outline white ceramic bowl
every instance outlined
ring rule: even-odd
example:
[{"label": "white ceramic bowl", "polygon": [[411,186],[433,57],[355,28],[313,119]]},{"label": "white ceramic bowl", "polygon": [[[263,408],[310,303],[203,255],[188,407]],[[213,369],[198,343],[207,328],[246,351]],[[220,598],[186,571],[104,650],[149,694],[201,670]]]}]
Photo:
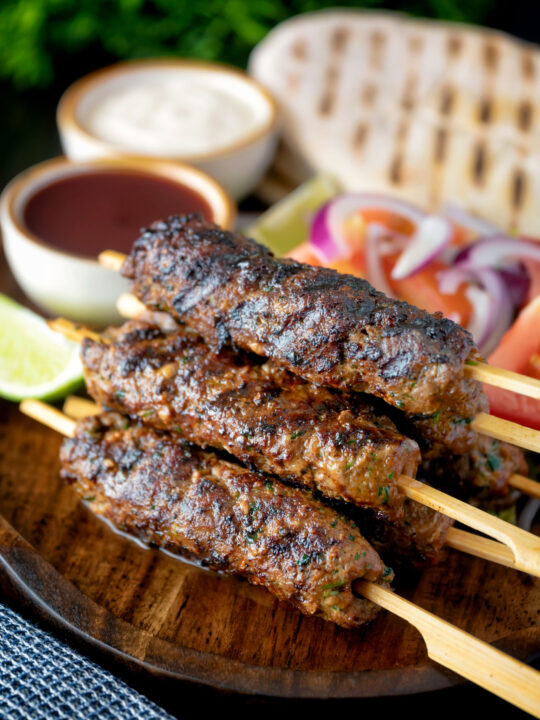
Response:
[{"label": "white ceramic bowl", "polygon": [[211,178],[199,170],[183,164],[132,158],[111,159],[74,163],[62,157],[41,163],[18,175],[4,190],[0,198],[0,220],[5,253],[12,272],[21,287],[30,299],[50,313],[77,321],[102,325],[115,323],[120,319],[115,307],[118,296],[127,290],[127,281],[117,273],[100,266],[96,260],[58,249],[45,243],[31,233],[22,222],[24,208],[29,198],[44,186],[67,176],[88,172],[109,170],[136,170],[157,175],[190,187],[206,199],[211,209],[214,221],[225,228],[232,228],[235,216],[235,205],[225,191]]},{"label": "white ceramic bowl", "polygon": [[191,77],[211,75],[212,81],[220,80],[216,85],[250,106],[256,117],[256,125],[233,142],[213,151],[195,154],[171,155],[164,150],[159,159],[177,160],[194,165],[215,178],[236,200],[244,197],[255,187],[264,174],[274,156],[277,140],[277,106],[271,95],[264,88],[242,71],[219,64],[180,59],[165,60],[147,60],[119,63],[97,71],[82,78],[69,87],[62,97],[58,107],[57,122],[64,151],[72,159],[78,161],[106,157],[116,157],[124,155],[151,156],[157,159],[157,155],[129,146],[125,143],[117,144],[99,137],[88,128],[87,119],[97,103],[107,94],[130,86],[138,81],[149,83],[158,81],[165,74],[187,74]]}]

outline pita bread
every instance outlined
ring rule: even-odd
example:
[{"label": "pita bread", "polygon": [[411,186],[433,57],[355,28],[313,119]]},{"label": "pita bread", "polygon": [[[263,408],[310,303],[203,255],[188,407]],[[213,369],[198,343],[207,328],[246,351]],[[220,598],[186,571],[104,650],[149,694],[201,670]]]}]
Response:
[{"label": "pita bread", "polygon": [[277,97],[283,113],[283,138],[290,161],[299,156],[311,170],[332,174],[349,190],[367,190],[395,194],[433,210],[443,205],[456,204],[508,230],[540,237],[540,50],[504,34],[463,25],[415,20],[398,14],[345,10],[329,10],[298,16],[279,25],[255,48],[250,59],[250,72]]}]

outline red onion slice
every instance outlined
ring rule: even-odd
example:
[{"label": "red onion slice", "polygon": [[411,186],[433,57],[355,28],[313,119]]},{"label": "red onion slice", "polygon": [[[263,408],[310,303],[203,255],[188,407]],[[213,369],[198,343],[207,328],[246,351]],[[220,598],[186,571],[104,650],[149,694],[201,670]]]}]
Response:
[{"label": "red onion slice", "polygon": [[461,264],[450,268],[438,274],[439,290],[445,294],[452,294],[456,292],[460,284],[464,282],[473,283],[466,289],[465,293],[472,307],[472,314],[467,329],[472,335],[482,354],[487,356],[497,347],[503,335],[512,323],[514,308],[509,291],[501,275],[496,271],[490,268],[475,268]]},{"label": "red onion slice", "polygon": [[367,279],[376,289],[382,292],[389,297],[395,297],[388,283],[381,258],[381,244],[388,231],[384,226],[374,223],[369,225],[367,229],[365,251]]},{"label": "red onion slice", "polygon": [[527,269],[522,263],[516,263],[497,270],[505,284],[509,293],[514,308],[518,308],[524,304],[531,286],[531,278]]},{"label": "red onion slice", "polygon": [[471,305],[472,311],[470,320],[467,329],[470,332],[481,352],[481,346],[489,339],[489,335],[492,324],[491,300],[488,292],[474,285],[470,285],[464,292]]},{"label": "red onion slice", "polygon": [[315,254],[323,264],[329,262],[331,262],[339,258],[343,255],[343,251],[328,227],[328,213],[332,200],[322,206],[316,213],[311,222],[310,237],[310,243]]},{"label": "red onion slice", "polygon": [[462,283],[468,282],[471,278],[471,273],[466,269],[458,265],[445,269],[437,274],[437,276],[439,291],[443,294],[455,294]]},{"label": "red onion slice", "polygon": [[434,260],[441,255],[442,251],[449,245],[453,234],[453,228],[447,220],[439,216],[431,215],[426,217],[418,224],[416,233],[401,254],[392,271],[391,275],[393,279],[400,280],[412,276],[425,268]]},{"label": "red onion slice", "polygon": [[[351,216],[363,210],[376,208],[403,217],[417,227],[424,218],[426,213],[403,201],[382,195],[367,193],[351,194],[340,194],[320,208],[312,220],[310,236],[310,241],[322,262],[329,262],[339,259],[347,259],[353,254],[354,249],[347,240],[345,233],[346,222]],[[397,236],[404,240],[399,234],[386,229],[386,235]]]},{"label": "red onion slice", "polygon": [[[371,193],[352,193],[350,194],[342,194],[329,203],[328,220],[328,227],[333,236],[338,238],[338,243],[346,247],[347,243],[343,236],[344,223],[351,214],[368,209],[379,209],[404,218],[417,227],[425,216],[424,212],[404,201],[392,197]],[[392,231],[386,230],[387,234]]]},{"label": "red onion slice", "polygon": [[455,262],[464,263],[476,267],[489,267],[493,268],[502,267],[505,262],[523,258],[540,261],[540,244],[518,239],[503,235],[493,235],[472,243],[461,250],[455,257]]},{"label": "red onion slice", "polygon": [[[502,337],[512,323],[514,309],[508,291],[502,278],[497,272],[491,269],[485,268],[474,271],[475,279],[480,282],[489,300],[487,306],[477,302],[470,298],[473,309],[473,317],[469,326],[481,353],[487,356],[497,347]],[[473,288],[468,288],[467,293],[469,294]]]}]

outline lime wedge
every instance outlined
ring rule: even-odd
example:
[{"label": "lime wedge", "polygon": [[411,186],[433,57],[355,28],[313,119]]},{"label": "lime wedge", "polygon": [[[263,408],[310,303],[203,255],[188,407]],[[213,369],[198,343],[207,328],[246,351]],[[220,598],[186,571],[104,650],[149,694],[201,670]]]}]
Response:
[{"label": "lime wedge", "polygon": [[41,317],[19,305],[9,298],[0,294],[0,397],[17,401],[28,397],[51,400],[60,398],[72,391],[82,383],[82,368],[79,356],[79,346],[50,329]]},{"label": "lime wedge", "polygon": [[269,247],[276,255],[282,256],[308,239],[308,235],[311,217],[318,208],[341,190],[339,184],[332,178],[326,175],[316,175],[275,204],[267,211],[252,225],[242,231],[246,235]]}]

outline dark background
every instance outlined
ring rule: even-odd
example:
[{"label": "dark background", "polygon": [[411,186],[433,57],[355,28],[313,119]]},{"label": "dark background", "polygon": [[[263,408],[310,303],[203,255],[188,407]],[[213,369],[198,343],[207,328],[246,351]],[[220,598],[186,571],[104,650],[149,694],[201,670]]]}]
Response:
[{"label": "dark background", "polygon": [[[55,108],[61,93],[74,80],[87,72],[120,59],[169,55],[219,60],[245,67],[250,50],[275,24],[292,15],[333,5],[316,0],[154,0],[0,0],[0,188],[20,170],[60,152],[55,122]],[[278,715],[343,714],[367,717],[414,716],[420,720],[424,718],[459,716],[465,720],[481,714],[493,720],[504,716],[505,720],[523,719],[526,715],[478,688],[466,685],[450,690],[410,697],[354,701],[283,701],[223,695],[206,688],[166,683],[122,669],[106,658],[84,647],[86,652],[179,718],[194,713],[214,713],[219,717],[229,713],[274,717]],[[540,3],[523,0],[413,0],[406,2],[339,2],[336,6],[396,9],[420,16],[481,24],[500,29],[527,40],[540,43]],[[32,619],[32,613],[17,601],[17,608]]]}]

